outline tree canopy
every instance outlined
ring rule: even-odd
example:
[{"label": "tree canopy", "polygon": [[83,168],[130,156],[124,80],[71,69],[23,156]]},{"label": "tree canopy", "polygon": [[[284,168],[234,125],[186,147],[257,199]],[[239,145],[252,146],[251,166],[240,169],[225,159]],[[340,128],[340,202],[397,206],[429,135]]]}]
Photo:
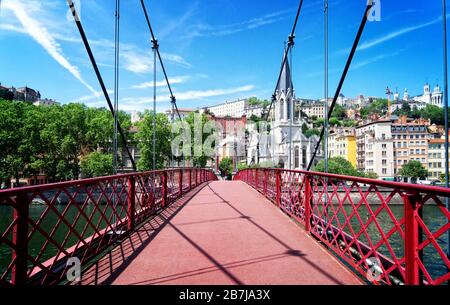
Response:
[{"label": "tree canopy", "polygon": [[424,178],[428,176],[428,173],[426,169],[419,161],[415,160],[410,160],[409,162],[402,166],[402,167],[399,172],[400,176],[407,177],[415,179],[420,178]]},{"label": "tree canopy", "polygon": [[[0,180],[8,181],[13,176],[18,183],[20,174],[30,177],[37,175],[41,172],[45,173],[50,181],[60,181],[74,179],[78,179],[80,174],[80,159],[95,151],[112,152],[113,122],[113,117],[109,111],[103,108],[89,108],[82,104],[73,103],[64,105],[36,106],[28,103],[4,100],[0,99]],[[119,122],[126,133],[131,124],[130,116],[124,112],[119,112]],[[122,141],[118,144],[122,146]]]},{"label": "tree canopy", "polygon": [[[153,167],[153,125],[154,113],[150,111],[146,110],[141,121],[137,123],[138,131],[135,136],[139,148],[141,153],[141,157],[138,162],[137,166],[139,170],[151,170]],[[156,114],[156,142],[155,153],[156,169],[164,168],[166,164],[170,159],[171,153],[171,128],[167,116],[163,114]]]},{"label": "tree canopy", "polygon": [[233,162],[232,158],[228,157],[224,157],[220,162],[219,165],[219,169],[221,173],[222,176],[226,176],[228,177],[232,174],[233,170]]}]

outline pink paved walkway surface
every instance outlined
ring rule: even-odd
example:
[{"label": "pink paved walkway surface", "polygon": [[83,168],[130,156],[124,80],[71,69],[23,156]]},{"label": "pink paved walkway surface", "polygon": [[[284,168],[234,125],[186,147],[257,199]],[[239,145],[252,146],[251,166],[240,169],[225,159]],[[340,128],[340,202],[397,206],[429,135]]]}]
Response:
[{"label": "pink paved walkway surface", "polygon": [[361,284],[360,280],[263,196],[242,182],[236,181],[219,181],[204,184],[186,195],[138,230],[83,274],[83,284],[222,284],[243,284],[254,285],[277,284]]}]

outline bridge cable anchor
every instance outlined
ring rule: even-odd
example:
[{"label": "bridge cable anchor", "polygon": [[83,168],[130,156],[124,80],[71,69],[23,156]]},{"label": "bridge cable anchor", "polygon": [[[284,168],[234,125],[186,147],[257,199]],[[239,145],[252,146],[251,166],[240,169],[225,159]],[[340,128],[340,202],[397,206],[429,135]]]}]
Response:
[{"label": "bridge cable anchor", "polygon": [[296,35],[292,34],[288,36],[288,41],[287,43],[289,47],[293,47],[295,45],[294,38],[295,40],[295,36]]},{"label": "bridge cable anchor", "polygon": [[158,40],[154,39],[151,40],[152,45],[152,49],[156,50],[160,49],[159,48]]}]

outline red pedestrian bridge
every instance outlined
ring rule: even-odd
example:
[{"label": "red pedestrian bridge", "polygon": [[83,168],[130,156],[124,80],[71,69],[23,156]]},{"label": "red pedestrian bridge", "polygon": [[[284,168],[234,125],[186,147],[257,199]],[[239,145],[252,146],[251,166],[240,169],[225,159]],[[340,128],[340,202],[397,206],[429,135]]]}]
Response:
[{"label": "red pedestrian bridge", "polygon": [[450,196],[450,189],[309,172],[274,169],[251,169],[238,172],[232,181],[218,181],[213,172],[205,169],[183,168],[120,175],[0,191],[0,285],[35,284],[74,284],[69,276],[79,264],[82,276],[76,284],[135,284],[332,284],[443,285],[450,280],[450,263],[447,253],[450,214],[444,203]]}]

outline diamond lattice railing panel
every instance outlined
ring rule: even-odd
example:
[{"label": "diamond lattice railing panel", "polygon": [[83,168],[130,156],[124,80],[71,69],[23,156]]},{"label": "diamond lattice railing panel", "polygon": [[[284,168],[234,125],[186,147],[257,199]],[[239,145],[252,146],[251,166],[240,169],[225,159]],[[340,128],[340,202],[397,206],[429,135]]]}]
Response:
[{"label": "diamond lattice railing panel", "polygon": [[[167,199],[166,204],[172,202],[180,196],[180,174],[187,181],[187,190],[195,184],[189,185],[189,169],[172,170],[123,175],[59,183],[51,185],[35,186],[0,191],[0,283],[21,282],[52,284],[64,281],[67,270],[67,260],[73,257],[78,258],[83,265],[112,245],[118,239],[132,229],[132,224],[138,224],[158,212],[162,205],[163,191]],[[202,179],[213,180],[217,179],[212,172],[198,169],[194,171],[198,177],[198,182]]]},{"label": "diamond lattice railing panel", "polygon": [[349,262],[362,273],[366,273],[372,267],[371,262],[378,264],[376,268],[383,269],[382,276],[378,281],[390,284],[396,278],[404,282],[403,252],[404,234],[402,226],[403,220],[402,205],[394,205],[403,202],[400,196],[396,190],[385,190],[381,191],[374,185],[362,185],[355,182],[330,180],[323,177],[313,177],[313,209],[314,220],[312,228],[312,233],[335,251],[341,257]]},{"label": "diamond lattice railing panel", "polygon": [[[444,200],[450,198],[450,193],[447,189],[342,176],[312,173],[301,171],[252,169],[239,172],[236,178],[244,181],[256,188],[255,177],[258,177],[258,189],[260,184],[265,186],[263,194],[275,204],[280,197],[280,207],[286,214],[307,226],[311,234],[327,246],[336,255],[347,263],[357,272],[366,277],[370,274],[377,275],[369,280],[377,284],[398,284],[410,282],[435,285],[446,284],[450,279],[450,264],[448,256],[447,241],[450,229],[450,215]],[[409,256],[407,265],[406,244],[412,245],[416,252]],[[407,237],[406,224],[408,218],[410,230]],[[309,219],[305,219],[305,212],[308,205]],[[413,213],[405,214],[407,206]],[[307,193],[311,200],[306,203]],[[407,269],[410,274],[407,279]]]},{"label": "diamond lattice railing panel", "polygon": [[450,262],[446,252],[447,246],[447,240],[450,229],[450,214],[445,205],[445,198],[429,194],[423,194],[421,202],[422,212],[415,215],[419,226],[419,231],[421,234],[421,241],[419,245],[419,249],[423,253],[418,257],[418,262],[422,279],[428,284],[438,285],[446,283],[450,280]]},{"label": "diamond lattice railing panel", "polygon": [[300,222],[304,224],[304,176],[299,173],[291,171],[287,171],[281,174],[281,209],[286,213]]}]

